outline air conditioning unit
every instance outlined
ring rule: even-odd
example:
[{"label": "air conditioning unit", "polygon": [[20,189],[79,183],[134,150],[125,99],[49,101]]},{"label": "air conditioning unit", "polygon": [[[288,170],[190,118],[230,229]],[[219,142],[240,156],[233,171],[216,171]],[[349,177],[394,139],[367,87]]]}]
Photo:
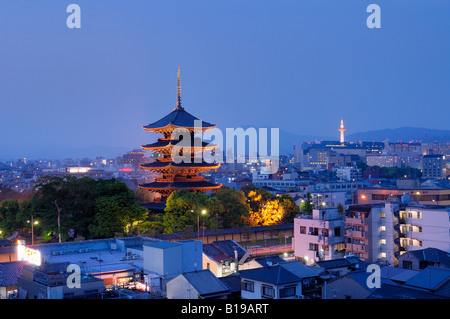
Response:
[{"label": "air conditioning unit", "polygon": [[117,244],[116,243],[112,243],[111,246],[111,250],[117,250]]}]

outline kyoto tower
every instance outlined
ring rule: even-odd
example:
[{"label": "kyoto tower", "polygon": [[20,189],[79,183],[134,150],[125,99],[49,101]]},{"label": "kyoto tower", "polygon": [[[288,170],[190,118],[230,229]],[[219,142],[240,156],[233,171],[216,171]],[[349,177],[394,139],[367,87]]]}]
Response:
[{"label": "kyoto tower", "polygon": [[346,129],[344,128],[343,119],[341,119],[341,122],[339,130],[340,134],[340,143],[344,143],[345,142],[344,133],[344,132]]}]

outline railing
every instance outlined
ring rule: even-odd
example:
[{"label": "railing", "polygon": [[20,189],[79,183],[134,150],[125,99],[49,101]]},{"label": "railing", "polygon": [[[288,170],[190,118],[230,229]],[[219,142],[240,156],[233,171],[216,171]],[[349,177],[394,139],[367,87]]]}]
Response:
[{"label": "railing", "polygon": [[276,254],[280,254],[286,252],[293,251],[292,244],[287,244],[289,245],[277,245],[262,247],[254,247],[251,253],[252,256],[257,255]]}]

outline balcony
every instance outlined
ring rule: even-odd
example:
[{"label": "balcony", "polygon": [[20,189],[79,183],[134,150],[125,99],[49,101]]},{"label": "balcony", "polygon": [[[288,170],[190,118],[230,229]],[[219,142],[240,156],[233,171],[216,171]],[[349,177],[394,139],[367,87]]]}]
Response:
[{"label": "balcony", "polygon": [[361,226],[365,225],[363,220],[359,218],[348,218],[348,217],[344,219],[345,223],[345,224],[350,225],[361,225]]},{"label": "balcony", "polygon": [[363,231],[350,230],[346,230],[345,232],[345,236],[349,238],[359,238],[363,239],[367,238],[365,236],[366,233]]},{"label": "balcony", "polygon": [[343,236],[326,236],[320,235],[318,236],[317,237],[317,243],[319,243],[325,245],[332,245],[340,243],[344,243],[345,239]]},{"label": "balcony", "polygon": [[345,243],[346,251],[347,251],[355,253],[364,253],[366,252],[364,244],[357,244]]}]

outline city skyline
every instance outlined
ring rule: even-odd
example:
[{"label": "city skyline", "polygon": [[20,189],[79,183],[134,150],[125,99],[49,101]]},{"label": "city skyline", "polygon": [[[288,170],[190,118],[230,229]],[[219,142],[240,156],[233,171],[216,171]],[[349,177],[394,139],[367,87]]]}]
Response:
[{"label": "city skyline", "polygon": [[128,5],[80,2],[82,20],[81,29],[68,29],[65,23],[68,15],[65,4],[27,4],[25,11],[21,2],[2,4],[0,19],[3,31],[0,35],[6,49],[0,53],[1,58],[8,61],[0,75],[2,109],[5,120],[0,130],[0,146],[5,158],[36,157],[31,153],[56,150],[104,147],[122,152],[139,146],[150,138],[139,128],[171,111],[176,104],[176,67],[180,64],[183,71],[183,101],[186,109],[201,118],[217,123],[218,128],[257,127],[276,127],[293,135],[339,138],[337,131],[340,118],[345,119],[346,137],[353,133],[410,126],[449,130],[445,117],[437,115],[445,112],[449,101],[448,76],[450,45],[442,32],[450,23],[444,14],[450,5],[442,2],[430,2],[407,7],[407,1],[382,4],[382,29],[369,29],[366,25],[366,4],[355,2],[285,2],[276,6],[267,2],[258,2],[258,6],[234,2],[153,4],[140,1]]}]

